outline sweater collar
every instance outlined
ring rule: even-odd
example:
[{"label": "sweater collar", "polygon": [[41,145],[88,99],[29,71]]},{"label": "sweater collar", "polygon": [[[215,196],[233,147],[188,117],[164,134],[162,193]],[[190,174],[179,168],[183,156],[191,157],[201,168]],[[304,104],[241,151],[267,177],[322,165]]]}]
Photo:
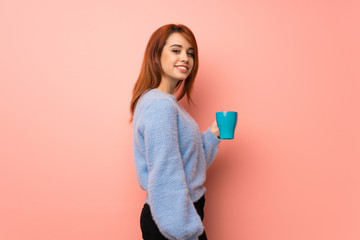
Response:
[{"label": "sweater collar", "polygon": [[170,94],[162,91],[158,89],[154,88],[155,89],[151,89],[150,91],[154,91],[161,95],[166,96],[170,98],[175,101],[177,101],[177,97],[173,94]]}]

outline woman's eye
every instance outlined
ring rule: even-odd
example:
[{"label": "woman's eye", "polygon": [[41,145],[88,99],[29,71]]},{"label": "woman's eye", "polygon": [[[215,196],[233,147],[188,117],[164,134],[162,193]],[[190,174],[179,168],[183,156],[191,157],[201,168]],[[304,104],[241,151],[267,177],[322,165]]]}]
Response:
[{"label": "woman's eye", "polygon": [[191,57],[194,57],[195,54],[191,52],[186,53]]},{"label": "woman's eye", "polygon": [[175,53],[180,53],[180,50],[174,49],[171,51]]}]

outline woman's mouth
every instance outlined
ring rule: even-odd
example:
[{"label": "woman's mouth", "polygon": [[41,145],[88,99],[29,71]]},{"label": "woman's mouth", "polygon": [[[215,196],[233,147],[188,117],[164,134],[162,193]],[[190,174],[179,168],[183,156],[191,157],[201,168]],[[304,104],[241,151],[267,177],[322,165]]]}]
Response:
[{"label": "woman's mouth", "polygon": [[187,66],[181,65],[177,65],[175,66],[176,68],[177,69],[182,72],[187,72],[189,70]]}]

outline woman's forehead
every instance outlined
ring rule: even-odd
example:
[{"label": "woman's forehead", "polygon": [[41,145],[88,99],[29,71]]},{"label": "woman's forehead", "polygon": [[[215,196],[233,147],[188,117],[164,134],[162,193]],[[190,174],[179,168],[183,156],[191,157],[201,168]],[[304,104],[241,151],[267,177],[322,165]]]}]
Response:
[{"label": "woman's forehead", "polygon": [[170,46],[175,45],[179,45],[185,48],[191,48],[193,47],[187,39],[181,34],[177,32],[173,33],[167,38],[166,45]]}]

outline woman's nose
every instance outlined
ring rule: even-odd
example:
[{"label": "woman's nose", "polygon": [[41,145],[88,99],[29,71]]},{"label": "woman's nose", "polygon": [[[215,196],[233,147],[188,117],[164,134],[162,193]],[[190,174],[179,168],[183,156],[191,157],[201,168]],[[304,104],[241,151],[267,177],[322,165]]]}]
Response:
[{"label": "woman's nose", "polygon": [[180,56],[181,59],[179,60],[186,62],[188,62],[189,58],[186,51],[182,51],[182,52]]}]

